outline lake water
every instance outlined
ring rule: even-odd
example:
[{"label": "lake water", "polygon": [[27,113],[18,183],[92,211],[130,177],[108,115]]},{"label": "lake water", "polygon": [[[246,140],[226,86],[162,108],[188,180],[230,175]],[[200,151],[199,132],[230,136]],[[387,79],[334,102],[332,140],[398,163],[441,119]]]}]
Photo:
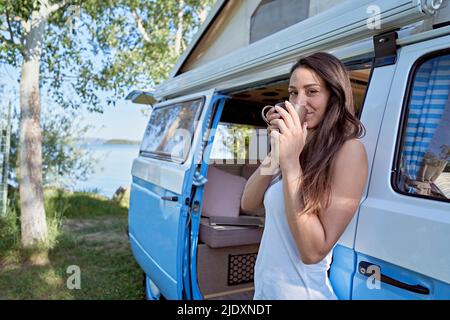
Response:
[{"label": "lake water", "polygon": [[74,186],[74,190],[83,191],[94,191],[111,198],[115,191],[121,186],[129,187],[131,180],[131,170],[133,159],[137,157],[139,150],[139,145],[92,145],[87,148],[93,151],[93,156],[99,160],[95,167],[95,172],[85,181],[80,181]]}]

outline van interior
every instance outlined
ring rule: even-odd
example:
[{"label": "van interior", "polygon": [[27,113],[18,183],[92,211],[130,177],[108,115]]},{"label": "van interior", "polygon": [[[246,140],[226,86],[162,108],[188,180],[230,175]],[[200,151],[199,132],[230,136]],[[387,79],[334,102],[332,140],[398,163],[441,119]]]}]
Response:
[{"label": "van interior", "polygon": [[[216,151],[222,148],[227,137],[217,131],[214,142],[207,176],[208,181],[205,185],[197,255],[197,278],[200,291],[205,299],[252,300],[254,291],[253,272],[264,227],[252,226],[220,225],[213,226],[209,222],[209,217],[216,215],[231,216],[248,216],[249,213],[240,212],[240,197],[247,180],[260,165],[260,161],[252,161],[248,156],[248,151],[243,155],[238,155],[237,159],[225,160],[217,159],[220,155]],[[288,78],[275,81],[232,92],[226,92],[232,97],[226,103],[219,122],[219,128],[229,128],[266,129],[266,125],[261,116],[261,110],[266,105],[271,105],[288,99]],[[370,76],[371,60],[367,59],[363,64],[347,65],[351,80],[355,105],[355,113],[359,119]],[[264,208],[250,215],[264,219]]]}]

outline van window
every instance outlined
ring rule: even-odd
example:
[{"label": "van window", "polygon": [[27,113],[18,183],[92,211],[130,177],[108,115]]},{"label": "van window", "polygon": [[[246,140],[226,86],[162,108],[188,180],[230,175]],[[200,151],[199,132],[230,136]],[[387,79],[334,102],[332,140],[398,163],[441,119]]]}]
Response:
[{"label": "van window", "polygon": [[304,0],[300,1],[296,0],[262,0],[251,16],[250,37],[250,44],[270,35],[306,19],[329,9],[345,1],[343,0]]},{"label": "van window", "polygon": [[[262,156],[258,152],[258,148],[266,148],[266,150],[259,150],[262,153],[267,153],[267,143],[265,146],[262,140],[259,146],[257,146],[258,142],[257,140],[262,134],[267,132],[266,128],[251,125],[230,123],[220,122],[218,125],[211,151],[210,161],[216,163],[221,164],[225,163],[230,164],[240,164],[247,163],[249,160],[256,161]],[[249,148],[251,143],[256,143],[253,149]]]},{"label": "van window", "polygon": [[154,109],[152,112],[141,146],[140,155],[154,157],[176,162],[184,162],[189,152],[192,140],[201,112],[202,107],[204,103],[204,98],[178,103]]},{"label": "van window", "polygon": [[416,70],[411,86],[404,124],[398,169],[399,173],[396,183],[399,190],[404,193],[424,196],[434,199],[446,200],[450,199],[450,168],[449,164],[450,154],[450,102],[449,98],[450,86],[450,54],[430,58],[420,64]]}]

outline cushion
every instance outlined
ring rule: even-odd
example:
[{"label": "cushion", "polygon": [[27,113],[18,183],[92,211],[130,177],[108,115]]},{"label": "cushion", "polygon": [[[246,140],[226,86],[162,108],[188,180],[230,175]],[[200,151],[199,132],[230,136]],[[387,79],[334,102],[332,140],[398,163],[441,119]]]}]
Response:
[{"label": "cushion", "polygon": [[243,177],[237,176],[211,166],[208,168],[207,177],[208,181],[205,185],[202,208],[202,215],[207,217],[212,216],[221,216],[238,217],[240,210],[240,204],[243,191],[247,180]]},{"label": "cushion", "polygon": [[263,231],[263,227],[252,227],[230,226],[220,226],[218,225],[214,226],[210,225],[208,218],[201,218],[200,225],[199,240],[213,248],[245,245],[254,244],[259,244],[261,240]]}]

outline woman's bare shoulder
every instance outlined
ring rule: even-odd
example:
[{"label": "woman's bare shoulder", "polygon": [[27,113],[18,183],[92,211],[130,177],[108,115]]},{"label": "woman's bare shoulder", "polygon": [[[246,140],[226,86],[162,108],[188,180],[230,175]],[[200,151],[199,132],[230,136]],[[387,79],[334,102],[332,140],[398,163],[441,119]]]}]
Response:
[{"label": "woman's bare shoulder", "polygon": [[358,165],[356,167],[367,166],[367,153],[364,145],[360,139],[350,139],[345,142],[339,150],[336,157],[336,166],[341,167],[341,166]]},{"label": "woman's bare shoulder", "polygon": [[348,153],[357,154],[366,153],[366,151],[365,147],[363,143],[360,139],[354,138],[346,141],[345,141],[340,150],[341,153]]}]

